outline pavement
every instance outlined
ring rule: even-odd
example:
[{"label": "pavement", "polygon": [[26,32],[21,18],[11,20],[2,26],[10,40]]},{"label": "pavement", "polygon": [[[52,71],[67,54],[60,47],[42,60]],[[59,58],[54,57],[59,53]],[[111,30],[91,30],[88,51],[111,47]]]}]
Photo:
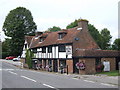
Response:
[{"label": "pavement", "polygon": [[22,63],[19,61],[15,61],[11,60],[0,59],[1,60],[3,61],[1,62],[4,62],[14,65],[18,67],[22,67]]},{"label": "pavement", "polygon": [[[35,88],[56,88],[54,89],[63,88],[118,88],[118,77],[115,77],[103,75],[96,76],[98,75],[86,75],[70,74],[66,74],[54,73],[42,71],[37,70],[33,70],[21,69],[19,67],[15,67],[15,66],[19,66],[21,65],[20,62],[16,62],[10,61],[2,60],[3,64],[2,62],[2,84],[3,88]],[[12,79],[12,83],[11,81]]]},{"label": "pavement", "polygon": [[[69,76],[77,79],[82,79],[83,81],[83,79],[94,82],[98,82],[112,85],[119,85],[120,87],[120,83],[118,83],[118,76],[114,76],[100,75],[71,75]],[[120,78],[120,77],[119,76],[119,78]]]}]

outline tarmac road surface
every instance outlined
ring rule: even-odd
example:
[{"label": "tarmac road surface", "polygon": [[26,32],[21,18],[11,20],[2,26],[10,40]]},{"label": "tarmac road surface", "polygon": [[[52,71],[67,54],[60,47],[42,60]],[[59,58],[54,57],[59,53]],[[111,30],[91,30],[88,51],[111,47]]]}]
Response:
[{"label": "tarmac road surface", "polygon": [[0,63],[0,72],[2,72],[2,88],[42,88],[55,89],[59,90],[63,88],[107,88],[105,89],[110,88],[118,88],[118,86],[116,85],[112,85],[104,83],[96,82],[88,80],[83,79],[71,78],[65,75],[55,74],[56,73],[43,72],[39,72],[31,70],[21,69],[15,66],[14,66],[11,64],[4,62],[3,63],[1,59],[2,65]]}]

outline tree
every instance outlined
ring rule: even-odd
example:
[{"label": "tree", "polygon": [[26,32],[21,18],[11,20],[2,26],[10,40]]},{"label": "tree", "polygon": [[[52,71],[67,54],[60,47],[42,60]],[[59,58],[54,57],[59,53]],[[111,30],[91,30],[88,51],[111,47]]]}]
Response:
[{"label": "tree", "polygon": [[27,51],[26,49],[26,59],[29,69],[32,68],[32,59],[34,55],[32,51],[28,49]]},{"label": "tree", "polygon": [[53,26],[52,28],[48,28],[47,32],[48,31],[53,32],[60,31],[62,29],[59,27]]},{"label": "tree", "polygon": [[112,37],[110,34],[110,31],[106,28],[104,28],[100,33],[102,38],[101,43],[101,49],[109,49],[110,45],[111,45],[110,42],[110,41]]},{"label": "tree", "polygon": [[10,39],[6,39],[3,43],[2,41],[2,58],[4,58],[10,55],[9,50],[10,50],[9,45]]},{"label": "tree", "polygon": [[88,28],[91,35],[96,42],[100,48],[102,48],[101,44],[102,38],[100,33],[99,33],[98,29],[96,29],[94,25],[88,24]]},{"label": "tree", "polygon": [[69,24],[69,26],[68,24],[66,28],[68,29],[71,28],[78,26],[78,20],[75,20],[75,21]]},{"label": "tree", "polygon": [[116,39],[115,39],[114,43],[113,41],[112,49],[115,50],[120,50],[120,38]]},{"label": "tree", "polygon": [[23,46],[24,44],[24,39],[25,35],[34,35],[37,28],[37,27],[34,21],[33,22],[33,18],[32,15],[30,11],[23,7],[19,7],[15,9],[10,11],[10,12],[7,16],[4,23],[3,28],[3,30],[6,36],[11,37],[11,39],[9,43],[10,49],[10,53],[15,56],[21,55]]}]

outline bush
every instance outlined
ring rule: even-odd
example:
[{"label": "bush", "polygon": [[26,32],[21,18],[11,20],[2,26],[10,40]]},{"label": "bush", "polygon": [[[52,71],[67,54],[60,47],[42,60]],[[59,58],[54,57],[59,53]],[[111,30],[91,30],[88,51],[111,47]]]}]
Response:
[{"label": "bush", "polygon": [[32,50],[31,52],[28,48],[28,50],[26,50],[26,58],[25,58],[27,62],[29,69],[32,68],[32,57],[34,56]]},{"label": "bush", "polygon": [[100,64],[96,66],[96,71],[98,72],[102,72],[104,68],[104,65],[102,64]]},{"label": "bush", "polygon": [[10,55],[6,52],[2,52],[2,59],[4,59]]}]

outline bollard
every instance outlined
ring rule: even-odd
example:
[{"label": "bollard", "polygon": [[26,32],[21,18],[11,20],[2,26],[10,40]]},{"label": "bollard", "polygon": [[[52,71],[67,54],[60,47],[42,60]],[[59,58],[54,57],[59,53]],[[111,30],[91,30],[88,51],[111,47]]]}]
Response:
[{"label": "bollard", "polygon": [[23,68],[23,63],[21,63],[21,68]]},{"label": "bollard", "polygon": [[118,64],[119,72],[120,74],[120,61]]}]

